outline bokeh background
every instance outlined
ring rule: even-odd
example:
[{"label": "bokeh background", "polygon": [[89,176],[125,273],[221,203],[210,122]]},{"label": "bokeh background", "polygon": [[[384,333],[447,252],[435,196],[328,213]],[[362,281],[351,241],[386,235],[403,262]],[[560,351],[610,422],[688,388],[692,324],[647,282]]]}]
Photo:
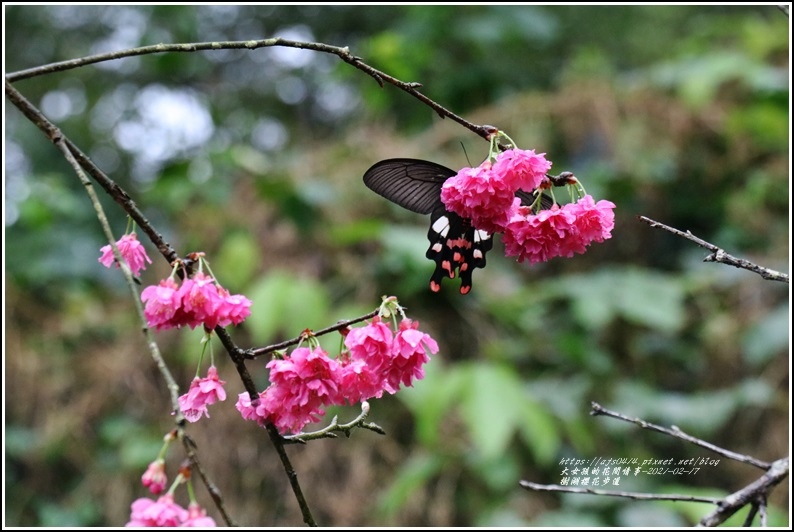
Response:
[{"label": "bokeh background", "polygon": [[[424,258],[428,219],[400,209],[366,189],[360,177],[371,164],[388,157],[418,157],[458,168],[484,159],[488,143],[395,88],[385,87],[331,55],[285,48],[151,55],[115,61],[18,82],[16,86],[122,186],[180,254],[204,250],[223,285],[254,300],[253,315],[231,333],[240,346],[266,345],[373,310],[384,294],[395,295],[442,347],[415,388],[372,402],[371,420],[385,427],[386,437],[357,429],[349,439],[324,440],[288,449],[318,523],[330,526],[687,526],[712,510],[705,505],[524,492],[518,480],[559,484],[562,458],[720,458],[712,453],[618,421],[588,416],[590,401],[667,426],[672,425],[726,448],[770,461],[787,455],[790,444],[790,288],[744,270],[701,262],[707,251],[636,220],[640,214],[694,233],[741,257],[784,272],[790,270],[790,22],[775,6],[223,6],[4,6],[5,73],[53,62],[149,44],[280,37],[345,46],[373,66],[405,81],[421,82],[425,94],[474,123],[497,125],[524,148],[546,152],[556,171],[573,170],[594,197],[617,203],[614,237],[583,255],[529,267],[504,258],[498,239],[469,296],[458,295],[457,282],[445,282],[439,295],[427,290],[433,263]],[[127,522],[132,500],[148,495],[138,480],[173,424],[167,390],[147,351],[120,274],[97,263],[103,240],[96,217],[76,177],[53,146],[8,103],[4,112],[5,324],[5,524],[27,526],[119,526]],[[263,429],[241,419],[232,405],[243,388],[218,344],[216,361],[230,397],[189,429],[205,467],[238,523],[251,526],[301,526],[301,518],[280,465]],[[724,496],[760,476],[760,470],[725,460],[686,477],[640,475],[622,478],[621,490]],[[156,339],[184,390],[197,370],[199,331],[158,332]],[[780,485],[771,496],[771,524],[789,525],[789,489]],[[155,264],[141,276],[145,286],[169,274],[167,262],[148,246]],[[124,214],[104,197],[117,236],[127,227]],[[264,359],[248,365],[262,390],[267,382]],[[168,456],[169,475],[174,477],[183,452],[175,445]],[[220,522],[204,489],[197,484],[198,498]],[[353,408],[335,411],[343,421],[357,414]]]}]

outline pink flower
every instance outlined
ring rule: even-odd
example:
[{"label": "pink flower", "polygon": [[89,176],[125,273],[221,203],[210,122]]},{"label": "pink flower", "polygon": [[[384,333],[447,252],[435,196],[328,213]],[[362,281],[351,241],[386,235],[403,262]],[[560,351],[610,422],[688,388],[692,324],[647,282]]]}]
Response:
[{"label": "pink flower", "polygon": [[586,246],[593,242],[601,242],[611,237],[611,232],[614,227],[614,212],[615,204],[607,200],[601,200],[595,204],[591,195],[586,195],[578,200],[575,204],[571,206],[571,210],[576,216],[576,220],[575,225],[580,241]]},{"label": "pink flower", "polygon": [[[138,276],[139,272],[146,269],[145,263],[152,263],[143,246],[138,240],[136,233],[131,233],[123,236],[115,243],[121,255],[127,262],[133,275]],[[111,245],[105,245],[100,250],[102,254],[98,260],[109,269],[115,261]],[[120,264],[116,264],[117,269]]]},{"label": "pink flower", "polygon": [[172,278],[163,279],[158,285],[147,286],[141,293],[141,299],[145,304],[144,312],[149,327],[154,327],[158,330],[172,328],[180,326],[179,321],[174,319],[181,310],[181,299],[178,292],[178,286]]},{"label": "pink flower", "polygon": [[226,393],[223,387],[225,381],[220,380],[216,368],[212,365],[208,370],[207,378],[194,378],[187,393],[179,397],[178,401],[180,409],[187,420],[191,422],[196,422],[204,415],[210,417],[208,413],[207,406],[218,401],[222,401],[226,399]]},{"label": "pink flower", "polygon": [[198,271],[192,278],[184,280],[180,289],[181,307],[185,315],[185,322],[192,328],[204,324],[212,330],[217,324],[219,317],[217,312],[223,302],[222,298],[218,292],[218,288],[213,278]]},{"label": "pink flower", "polygon": [[555,205],[550,209],[540,211],[537,215],[533,215],[526,207],[519,207],[511,217],[502,239],[505,246],[506,256],[517,256],[520,263],[527,259],[531,264],[546,261],[557,256],[570,257],[577,253],[582,254],[592,242],[600,242],[611,237],[611,231],[614,226],[614,204],[604,199],[595,204],[591,196],[586,195],[573,204],[566,204],[561,208]]},{"label": "pink flower", "polygon": [[391,358],[390,352],[393,339],[392,330],[382,322],[380,317],[376,315],[368,325],[351,329],[345,338],[344,342],[353,360],[362,360],[371,368],[376,369],[389,362]]},{"label": "pink flower", "polygon": [[250,314],[251,301],[243,295],[230,295],[228,291],[216,283],[214,279],[198,271],[193,277],[183,281],[181,287],[170,277],[162,281],[156,286],[149,286],[142,291],[141,298],[146,304],[144,310],[149,326],[161,329],[178,328],[185,325],[195,328],[200,325],[212,330],[217,326],[237,325],[244,321]]},{"label": "pink flower", "polygon": [[579,244],[575,237],[575,230],[573,225],[576,219],[575,214],[571,213],[569,208],[560,208],[555,204],[552,208],[540,211],[537,215],[533,215],[527,208],[521,206],[505,228],[505,232],[502,239],[505,246],[505,256],[517,256],[520,263],[527,259],[532,264],[546,261],[554,257],[564,255],[571,256]]},{"label": "pink flower", "polygon": [[534,150],[510,149],[498,154],[492,168],[493,173],[501,176],[504,181],[508,183],[514,192],[520,189],[530,193],[538,187],[552,166],[551,162],[545,160],[545,154],[536,154]]},{"label": "pink flower", "polygon": [[191,502],[188,507],[188,518],[180,525],[184,527],[215,527],[217,526],[214,520],[210,517],[206,517],[206,511],[196,502]]},{"label": "pink flower", "polygon": [[295,393],[295,389],[282,386],[271,385],[265,391],[260,394],[260,402],[255,412],[260,418],[270,420],[282,434],[289,432],[299,433],[307,423],[319,422],[325,413],[322,402],[316,398],[309,397],[308,401],[304,403]]},{"label": "pink flower", "polygon": [[131,506],[131,514],[130,521],[125,525],[128,527],[176,527],[181,525],[188,517],[188,511],[183,508],[174,502],[173,495],[169,494],[165,494],[159,498],[156,502],[147,498],[140,498],[133,502]]},{"label": "pink flower", "polygon": [[494,173],[489,162],[485,161],[477,168],[463,168],[454,176],[448,179],[442,186],[441,199],[447,209],[465,218],[471,219],[474,227],[490,232],[499,232],[508,221],[507,212],[512,204],[516,189],[509,182],[505,180],[503,175]]},{"label": "pink flower", "polygon": [[382,375],[374,371],[372,367],[363,359],[349,359],[341,364],[340,389],[343,397],[350,405],[375,397],[379,398],[383,395],[384,389],[384,379]]},{"label": "pink flower", "polygon": [[242,295],[230,295],[228,291],[220,287],[218,292],[222,299],[219,308],[217,309],[218,325],[225,327],[231,324],[237,325],[244,321],[250,314],[250,308],[252,303],[249,299]]},{"label": "pink flower", "polygon": [[403,319],[400,323],[400,329],[395,336],[392,348],[393,357],[392,362],[386,369],[385,382],[385,389],[393,394],[399,390],[400,384],[411,386],[414,379],[418,380],[424,378],[424,371],[422,366],[429,361],[428,351],[433,354],[437,353],[439,349],[436,341],[427,334],[418,330],[418,323],[409,319]]},{"label": "pink flower", "polygon": [[149,464],[148,468],[142,476],[141,480],[143,485],[149,489],[151,493],[157,495],[163,492],[167,481],[167,476],[165,470],[165,463],[163,459],[159,458]]},{"label": "pink flower", "polygon": [[248,392],[243,392],[238,395],[238,400],[235,405],[236,408],[240,413],[243,419],[256,421],[262,426],[267,419],[267,416],[263,417],[258,414],[257,410],[262,393],[259,394],[259,398],[256,399],[256,404],[252,403],[250,396]]},{"label": "pink flower", "polygon": [[288,391],[297,404],[304,405],[315,402],[329,404],[337,403],[338,395],[338,378],[340,369],[337,361],[330,358],[326,352],[319,347],[314,349],[304,348],[298,348],[293,351],[288,358],[281,360],[273,360],[266,365],[270,371],[270,381],[276,386]]}]

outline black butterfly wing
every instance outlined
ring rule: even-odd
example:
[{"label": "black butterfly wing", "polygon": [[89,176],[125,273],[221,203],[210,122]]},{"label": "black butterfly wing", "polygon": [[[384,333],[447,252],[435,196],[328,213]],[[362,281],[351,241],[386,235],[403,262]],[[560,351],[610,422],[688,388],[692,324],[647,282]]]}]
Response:
[{"label": "black butterfly wing", "polygon": [[420,214],[430,214],[434,209],[443,204],[440,199],[441,189],[444,182],[458,173],[446,167],[429,161],[403,158],[381,160],[366,171],[363,178],[366,186],[383,197],[407,209]]},{"label": "black butterfly wing", "polygon": [[[447,210],[440,198],[443,183],[458,173],[439,164],[428,161],[406,158],[396,158],[378,162],[366,171],[363,178],[366,186],[383,197],[407,209],[420,214],[431,214],[431,222],[428,237],[430,244],[425,256],[437,263],[431,278],[430,287],[432,291],[439,292],[443,277],[454,278],[457,271],[461,281],[460,293],[466,294],[472,289],[472,273],[475,268],[482,268],[486,265],[485,255],[493,246],[492,234],[474,228],[469,220]],[[524,205],[530,205],[536,198],[530,193],[519,190],[516,194]],[[542,196],[543,209],[552,205],[548,196]]]}]

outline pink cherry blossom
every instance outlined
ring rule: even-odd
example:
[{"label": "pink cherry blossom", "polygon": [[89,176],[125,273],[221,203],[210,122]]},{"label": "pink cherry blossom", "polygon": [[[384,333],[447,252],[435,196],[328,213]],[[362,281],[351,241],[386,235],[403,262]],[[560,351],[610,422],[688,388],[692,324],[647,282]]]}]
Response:
[{"label": "pink cherry blossom", "polygon": [[313,396],[303,397],[306,401],[301,400],[300,394],[295,393],[297,389],[284,386],[272,385],[260,394],[260,402],[256,409],[256,415],[273,423],[280,433],[299,433],[307,423],[319,422],[325,413],[322,401]]},{"label": "pink cherry blossom", "polygon": [[383,396],[385,382],[384,378],[380,373],[373,371],[372,366],[362,359],[349,359],[341,364],[340,387],[343,398],[351,405],[374,397],[379,398]]},{"label": "pink cherry blossom", "polygon": [[186,324],[193,328],[203,324],[212,329],[216,326],[219,319],[217,312],[224,299],[219,295],[217,286],[213,278],[208,276],[201,272],[197,272],[192,278],[184,280],[179,291],[181,299],[181,307],[185,314]]},{"label": "pink cherry blossom", "polygon": [[213,518],[206,516],[206,510],[201,507],[197,502],[191,502],[188,506],[188,518],[180,525],[184,527],[217,527],[217,526]]},{"label": "pink cherry blossom", "polygon": [[493,173],[500,176],[510,187],[514,192],[520,189],[530,193],[539,186],[552,166],[551,162],[545,159],[545,153],[537,154],[532,150],[510,149],[498,154],[492,168]]},{"label": "pink cherry blossom", "polygon": [[505,246],[505,256],[517,256],[520,263],[527,259],[532,264],[545,261],[561,255],[571,256],[579,241],[570,237],[576,234],[573,225],[577,217],[570,210],[561,208],[555,204],[551,209],[542,210],[536,215],[532,214],[528,208],[522,207],[513,216],[507,225],[502,239]]},{"label": "pink cherry blossom", "polygon": [[593,242],[601,242],[611,237],[611,232],[614,227],[614,212],[615,204],[607,200],[601,200],[595,203],[591,195],[586,195],[571,206],[571,210],[576,216],[575,225],[579,239],[586,246]]},{"label": "pink cherry blossom", "polygon": [[256,421],[262,426],[266,420],[266,417],[263,417],[257,414],[257,407],[259,403],[259,397],[256,401],[256,404],[252,403],[249,392],[243,392],[238,395],[238,400],[235,405],[236,408],[244,419],[249,420]]},{"label": "pink cherry blossom", "polygon": [[380,317],[376,315],[368,325],[351,329],[345,338],[344,343],[349,351],[351,359],[364,361],[369,367],[376,370],[384,364],[388,364],[391,358],[390,352],[393,341],[393,334],[391,329],[382,321]]},{"label": "pink cherry blossom", "polygon": [[195,328],[201,325],[208,329],[213,329],[217,326],[237,325],[243,322],[250,314],[251,301],[243,295],[232,295],[225,289],[217,284],[214,279],[198,271],[193,277],[183,281],[180,287],[173,278],[165,279],[156,286],[149,286],[142,291],[141,298],[146,304],[144,310],[149,326],[158,329],[178,328],[185,325]]},{"label": "pink cherry blossom", "polygon": [[508,221],[507,212],[512,204],[516,189],[499,174],[493,173],[490,162],[486,161],[476,168],[463,168],[454,176],[448,179],[442,186],[441,199],[447,209],[464,218],[471,219],[472,223],[476,228],[491,232],[499,232]]},{"label": "pink cherry blossom", "polygon": [[218,401],[224,401],[226,398],[226,393],[223,387],[225,381],[220,380],[215,366],[211,366],[208,370],[207,378],[194,378],[187,393],[179,397],[178,401],[180,409],[187,420],[191,422],[196,422],[204,415],[210,417],[208,413],[207,406]]},{"label": "pink cherry blossom", "polygon": [[238,294],[232,295],[225,289],[219,287],[218,293],[221,297],[221,303],[217,310],[218,325],[224,327],[232,324],[237,325],[244,321],[250,314],[250,308],[252,303],[247,297]]},{"label": "pink cherry blossom", "polygon": [[165,470],[165,461],[161,458],[159,458],[150,463],[141,479],[144,486],[147,487],[152,494],[157,495],[163,492],[167,481],[167,476]]},{"label": "pink cherry blossom", "polygon": [[319,347],[314,349],[304,348],[298,348],[292,351],[289,357],[282,360],[273,360],[266,365],[270,371],[270,380],[272,384],[287,392],[291,402],[301,405],[314,404],[337,404],[339,399],[338,380],[340,369],[337,361],[330,358],[326,352]]},{"label": "pink cherry blossom", "polygon": [[[115,243],[121,255],[127,262],[133,275],[138,276],[139,272],[146,269],[146,263],[152,263],[143,246],[139,241],[135,233],[131,233],[123,236]],[[115,261],[111,245],[106,245],[99,250],[102,254],[98,260],[109,269]],[[119,264],[115,263],[118,269]]]},{"label": "pink cherry blossom", "polygon": [[140,498],[133,502],[131,506],[131,514],[130,521],[125,525],[128,527],[176,527],[181,525],[188,517],[188,511],[175,503],[172,494],[165,494],[156,501],[146,498]]},{"label": "pink cherry blossom", "polygon": [[428,351],[433,354],[437,353],[439,349],[436,341],[427,334],[418,330],[419,323],[408,319],[403,319],[400,323],[399,330],[395,336],[392,348],[393,359],[391,364],[386,368],[385,381],[385,389],[393,394],[399,390],[401,384],[405,386],[412,386],[413,381],[424,378],[424,372],[423,365],[429,361]]},{"label": "pink cherry blossom", "polygon": [[181,299],[178,292],[179,287],[171,277],[163,280],[157,285],[148,286],[141,292],[141,299],[145,304],[144,312],[149,327],[155,327],[157,330],[177,327],[180,325],[175,318],[181,310]]}]

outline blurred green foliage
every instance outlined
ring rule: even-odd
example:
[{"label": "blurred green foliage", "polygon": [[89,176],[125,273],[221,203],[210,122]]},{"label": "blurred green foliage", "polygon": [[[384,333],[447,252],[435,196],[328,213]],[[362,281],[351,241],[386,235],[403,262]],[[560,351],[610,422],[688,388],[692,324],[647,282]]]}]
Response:
[{"label": "blurred green foliage", "polygon": [[[439,295],[426,288],[433,265],[425,259],[427,219],[401,210],[365,189],[360,178],[371,164],[386,157],[419,157],[458,167],[483,158],[486,144],[404,93],[375,81],[332,57],[287,48],[148,55],[21,81],[14,84],[119,183],[180,254],[204,250],[220,282],[254,300],[252,317],[231,333],[240,346],[266,345],[373,310],[383,294],[394,295],[442,346],[422,381],[395,396],[372,402],[372,420],[388,430],[385,438],[357,430],[345,441],[316,442],[289,451],[317,519],[328,526],[687,526],[709,512],[707,505],[634,502],[577,495],[554,496],[521,490],[518,480],[559,484],[561,458],[712,456],[700,449],[612,420],[587,416],[590,401],[771,461],[788,450],[790,308],[786,288],[745,271],[701,262],[707,252],[635,220],[641,214],[694,233],[740,256],[781,271],[789,271],[789,35],[787,18],[773,6],[51,6],[5,6],[6,72],[92,54],[157,43],[260,39],[275,36],[345,46],[372,66],[405,81],[421,82],[423,92],[461,117],[502,127],[523,147],[547,153],[556,171],[573,170],[593,196],[617,203],[614,237],[582,256],[529,267],[504,259],[498,242],[465,298],[446,280]],[[97,264],[102,235],[81,185],[47,140],[9,104],[5,118],[6,524],[16,526],[119,526],[129,519],[129,503],[146,494],[138,479],[172,425],[167,389],[149,358],[118,272]],[[218,345],[214,354],[230,398],[190,430],[204,463],[238,522],[254,526],[294,526],[301,521],[280,466],[261,429],[240,419],[232,405],[243,388]],[[760,472],[724,462],[694,477],[627,478],[622,490],[723,496],[755,479]],[[158,333],[161,349],[185,388],[196,371],[199,331]],[[771,524],[788,526],[788,489],[780,485],[772,498]],[[145,286],[167,276],[171,268],[148,247],[156,263],[142,277]],[[127,220],[111,201],[102,199],[119,236]],[[266,386],[265,359],[248,365],[258,385]],[[183,457],[174,446],[167,466],[172,473]],[[331,351],[339,340],[328,336],[322,343]],[[339,409],[342,420],[356,409]]]}]

